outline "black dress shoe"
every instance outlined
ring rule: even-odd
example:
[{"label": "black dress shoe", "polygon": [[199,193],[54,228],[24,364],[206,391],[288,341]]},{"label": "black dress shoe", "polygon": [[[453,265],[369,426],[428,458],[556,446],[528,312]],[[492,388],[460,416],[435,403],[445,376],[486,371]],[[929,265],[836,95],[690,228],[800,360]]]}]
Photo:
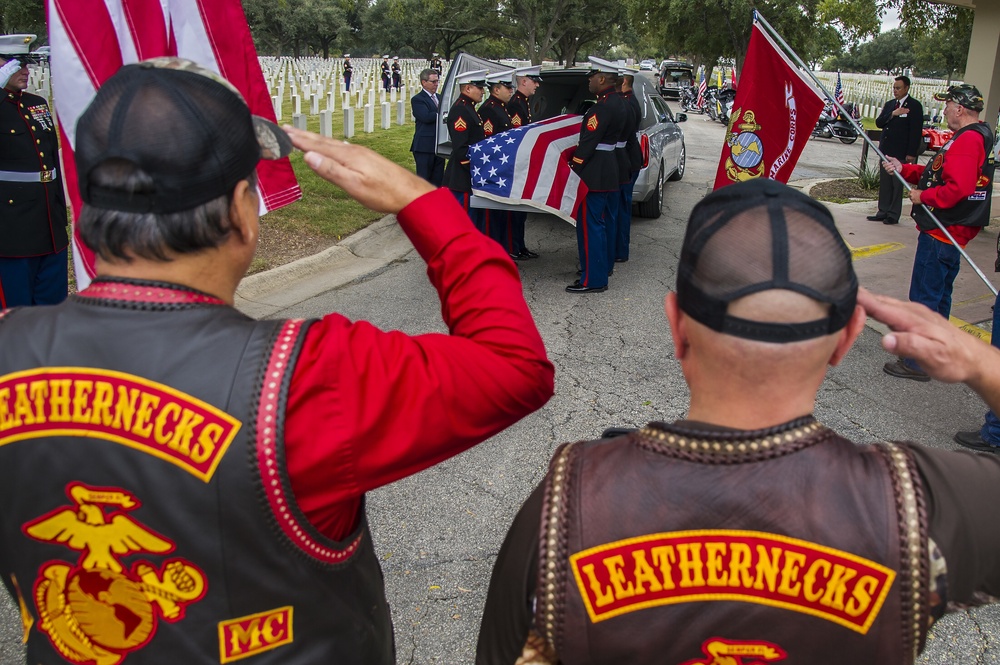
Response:
[{"label": "black dress shoe", "polygon": [[536,253],[526,248],[523,248],[520,253],[519,256],[524,259],[532,259],[539,258],[539,254]]},{"label": "black dress shoe", "polygon": [[608,286],[594,287],[590,287],[584,286],[578,281],[566,287],[565,291],[572,293],[592,293],[603,292],[607,290]]},{"label": "black dress shoe", "polygon": [[882,214],[878,214],[869,216],[865,217],[869,221],[882,221],[886,219],[888,215]]},{"label": "black dress shoe", "polygon": [[523,258],[519,255],[511,253],[508,254],[511,259],[515,261],[519,261]]},{"label": "black dress shoe", "polygon": [[629,259],[627,258],[616,258],[615,261],[615,263],[621,263],[628,262]]},{"label": "black dress shoe", "polygon": [[881,222],[885,225],[894,225],[899,223],[899,219],[892,219],[886,218]]},{"label": "black dress shoe", "polygon": [[960,431],[955,434],[953,438],[959,444],[970,449],[981,452],[987,452],[1000,454],[1000,447],[989,444],[982,438],[979,431]]}]

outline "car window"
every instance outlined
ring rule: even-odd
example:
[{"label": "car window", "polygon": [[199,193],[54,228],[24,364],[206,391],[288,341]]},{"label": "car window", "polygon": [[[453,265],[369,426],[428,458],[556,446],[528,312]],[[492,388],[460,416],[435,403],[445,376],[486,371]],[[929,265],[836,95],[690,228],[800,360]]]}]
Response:
[{"label": "car window", "polygon": [[673,122],[673,119],[669,109],[665,101],[660,96],[652,96],[651,99],[656,110],[656,114],[658,118],[658,122],[664,122],[668,121]]}]

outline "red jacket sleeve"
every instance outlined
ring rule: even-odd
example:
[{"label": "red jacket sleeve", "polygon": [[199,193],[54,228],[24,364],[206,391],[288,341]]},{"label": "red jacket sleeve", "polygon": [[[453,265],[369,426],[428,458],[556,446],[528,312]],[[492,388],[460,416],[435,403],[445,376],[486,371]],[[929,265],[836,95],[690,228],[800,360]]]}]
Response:
[{"label": "red jacket sleeve", "polygon": [[398,221],[426,263],[430,282],[437,289],[449,334],[408,335],[400,332],[385,332],[364,321],[352,322],[337,314],[329,314],[309,329],[289,387],[285,433],[286,460],[295,497],[309,520],[326,535],[338,539],[348,534],[356,522],[364,492],[432,466],[484,440],[540,407],[552,396],[554,372],[523,296],[518,270],[499,245],[476,230],[448,190],[440,189],[411,203],[398,216]]},{"label": "red jacket sleeve", "polygon": [[980,168],[985,158],[985,148],[982,135],[975,131],[970,130],[962,134],[950,147],[946,153],[942,169],[942,185],[924,190],[921,194],[921,203],[937,208],[951,208],[975,191],[977,180],[981,174]]}]

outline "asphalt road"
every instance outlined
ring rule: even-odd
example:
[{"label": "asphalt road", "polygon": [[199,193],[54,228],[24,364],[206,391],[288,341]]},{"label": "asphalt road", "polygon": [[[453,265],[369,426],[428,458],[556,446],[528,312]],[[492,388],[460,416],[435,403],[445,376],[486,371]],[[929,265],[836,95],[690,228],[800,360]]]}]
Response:
[{"label": "asphalt road", "polygon": [[[666,186],[665,212],[659,219],[633,221],[631,262],[617,265],[607,293],[581,296],[564,293],[563,287],[575,279],[576,257],[574,228],[554,218],[530,218],[527,243],[543,257],[520,264],[526,295],[557,371],[555,396],[543,409],[474,449],[425,472],[371,493],[368,503],[369,516],[393,611],[399,663],[471,663],[478,626],[492,564],[506,529],[523,499],[541,478],[553,449],[565,440],[593,438],[609,425],[638,426],[652,420],[671,420],[684,416],[688,401],[686,387],[673,353],[661,302],[671,286],[687,214],[713,181],[724,128],[693,114],[685,125],[688,159],[686,178]],[[907,382],[887,377],[880,368],[889,357],[879,346],[879,334],[868,328],[841,366],[831,370],[819,393],[816,415],[821,421],[860,443],[900,438],[942,448],[955,448],[950,439],[955,430],[979,426],[984,408],[981,401],[965,387]],[[422,260],[413,252],[379,273],[341,289],[328,292],[281,312],[279,316],[312,317],[336,310],[352,318],[365,318],[384,328],[409,332],[444,331],[436,295],[427,283]],[[921,663],[999,663],[1000,607],[989,606],[951,615],[936,625]],[[812,140],[795,171],[795,180],[843,176],[859,159],[861,143],[849,147],[830,140]],[[0,621],[0,661],[19,662],[21,627],[14,607]]]}]

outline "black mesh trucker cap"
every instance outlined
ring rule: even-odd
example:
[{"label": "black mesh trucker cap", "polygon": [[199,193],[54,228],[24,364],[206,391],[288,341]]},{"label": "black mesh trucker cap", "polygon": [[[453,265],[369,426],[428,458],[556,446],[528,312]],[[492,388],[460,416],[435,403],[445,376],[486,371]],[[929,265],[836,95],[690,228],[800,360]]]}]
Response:
[{"label": "black mesh trucker cap", "polygon": [[[82,202],[97,208],[140,213],[172,213],[190,209],[231,192],[237,183],[251,174],[260,159],[277,159],[289,154],[293,146],[285,133],[272,122],[253,115],[236,88],[218,75],[187,59],[163,57],[124,66],[103,84],[77,123],[75,157]],[[92,170],[106,160],[118,158],[131,162],[153,177],[153,193],[132,193],[98,186],[89,180]]]},{"label": "black mesh trucker cap", "polygon": [[[844,328],[855,308],[858,285],[849,249],[836,229],[832,216],[824,206],[802,193],[779,182],[758,178],[724,187],[706,196],[691,212],[682,248],[677,275],[677,296],[681,310],[712,330],[751,340],[781,343],[805,340],[830,334]],[[728,314],[729,304],[745,296],[773,289],[790,290],[829,305],[829,315],[823,319],[790,323],[748,320]]]}]

